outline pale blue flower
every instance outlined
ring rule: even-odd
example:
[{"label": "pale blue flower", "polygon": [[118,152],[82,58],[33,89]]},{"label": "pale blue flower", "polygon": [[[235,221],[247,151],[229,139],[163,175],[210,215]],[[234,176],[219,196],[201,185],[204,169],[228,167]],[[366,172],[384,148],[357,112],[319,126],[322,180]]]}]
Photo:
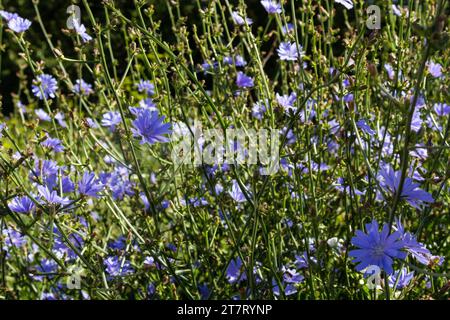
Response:
[{"label": "pale blue flower", "polygon": [[282,9],[281,4],[277,3],[276,1],[270,0],[261,0],[260,2],[263,6],[267,12],[267,13],[272,14],[281,13],[282,11]]},{"label": "pale blue flower", "polygon": [[240,25],[244,25],[246,22],[249,26],[250,25],[253,23],[252,19],[248,18],[243,18],[238,12],[234,11],[231,13],[232,17],[232,18],[235,24]]},{"label": "pale blue flower", "polygon": [[294,42],[282,42],[277,50],[280,60],[292,61],[296,61],[298,59],[299,55],[301,56],[304,54],[302,50],[302,46],[298,45]]},{"label": "pale blue flower", "polygon": [[48,74],[42,74],[37,76],[32,87],[32,91],[35,96],[41,100],[52,98],[55,98],[55,94],[58,89],[58,87],[56,79],[52,76]]},{"label": "pale blue flower", "polygon": [[30,20],[19,17],[16,17],[8,21],[8,28],[12,30],[17,33],[21,33],[26,31],[27,30],[28,30],[31,25],[31,21]]},{"label": "pale blue flower", "polygon": [[120,113],[115,111],[110,111],[104,114],[103,115],[103,119],[102,117],[101,124],[102,126],[109,127],[110,131],[113,132],[116,130],[116,126],[120,124],[122,120]]},{"label": "pale blue flower", "polygon": [[81,38],[83,42],[84,43],[88,42],[92,40],[92,37],[87,33],[86,28],[85,26],[78,21],[78,19],[73,19],[73,26],[76,32]]},{"label": "pale blue flower", "polygon": [[436,63],[432,61],[431,61],[427,64],[428,66],[428,70],[431,75],[436,78],[438,78],[442,77],[442,66],[438,63]]}]

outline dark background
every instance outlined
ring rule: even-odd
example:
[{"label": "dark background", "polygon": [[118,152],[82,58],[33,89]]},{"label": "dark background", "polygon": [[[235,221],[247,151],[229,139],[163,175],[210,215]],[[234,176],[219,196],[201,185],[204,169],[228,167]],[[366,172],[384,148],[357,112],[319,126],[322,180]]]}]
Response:
[{"label": "dark background", "polygon": [[[81,9],[82,21],[87,27],[88,33],[93,34],[90,23],[81,1],[59,0],[41,0],[39,4],[40,13],[44,22],[47,32],[51,34],[53,43],[56,47],[63,48],[64,53],[73,48],[72,38],[64,34],[61,30],[66,27],[66,21],[68,17],[66,11],[68,6],[72,4],[79,5]],[[17,73],[19,69],[17,63],[20,50],[10,34],[3,30],[1,43],[4,47],[4,51],[0,51],[0,93],[2,104],[2,113],[8,115],[14,108],[11,93],[17,93],[19,85],[19,79]],[[31,0],[0,0],[0,8],[11,12],[15,12],[33,22],[31,27],[26,33],[26,39],[32,43],[33,55],[38,60],[44,60],[47,67],[53,67],[56,62],[48,47],[37,20],[33,5]],[[173,44],[174,38],[173,33],[167,10],[166,0],[149,0],[148,4],[153,4],[155,8],[154,20],[161,20],[160,31],[165,41]],[[254,21],[253,27],[264,26],[267,22],[267,15],[259,0],[246,0],[247,13]],[[180,0],[181,14],[188,18],[188,25],[200,25],[200,17],[195,0]],[[112,33],[112,45],[118,61],[124,61],[120,55],[126,53],[123,49],[124,42],[119,31],[117,34]],[[129,17],[136,17],[136,12],[134,8],[133,0],[114,0],[115,5]],[[101,0],[90,0],[89,3],[94,15],[98,21],[104,23],[104,9]],[[343,23],[342,5],[335,4],[336,10],[335,22],[338,26]],[[201,63],[201,57],[195,55],[198,50],[194,50],[194,56],[197,63]],[[284,10],[289,14],[290,5],[286,5]],[[271,74],[271,65],[269,61],[267,73]],[[32,78],[27,67],[25,71],[30,79]],[[352,10],[348,12],[350,19],[354,15]],[[240,1],[229,1],[233,5]],[[123,64],[119,64],[119,69],[124,68]],[[206,4],[207,1],[202,0],[201,3]],[[336,44],[337,50],[342,49]]]}]

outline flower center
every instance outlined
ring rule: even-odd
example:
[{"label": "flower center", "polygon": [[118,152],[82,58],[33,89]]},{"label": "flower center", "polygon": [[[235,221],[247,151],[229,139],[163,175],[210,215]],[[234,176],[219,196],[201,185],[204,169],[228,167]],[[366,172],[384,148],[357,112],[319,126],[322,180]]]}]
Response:
[{"label": "flower center", "polygon": [[373,249],[373,251],[374,255],[379,256],[383,256],[384,254],[384,246],[381,244],[377,244]]}]

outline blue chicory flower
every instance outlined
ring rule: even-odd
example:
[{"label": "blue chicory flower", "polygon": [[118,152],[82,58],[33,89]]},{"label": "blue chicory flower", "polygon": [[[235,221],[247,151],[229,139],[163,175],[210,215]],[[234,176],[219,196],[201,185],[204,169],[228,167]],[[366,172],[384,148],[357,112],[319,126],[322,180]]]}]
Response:
[{"label": "blue chicory flower", "polygon": [[78,190],[80,194],[87,196],[92,196],[90,197],[98,198],[98,193],[102,191],[104,187],[104,186],[100,181],[100,180],[95,178],[95,173],[85,171],[82,178],[79,182],[78,185]]},{"label": "blue chicory flower", "polygon": [[254,86],[254,82],[252,78],[243,73],[243,72],[240,71],[237,73],[236,84],[239,88],[250,88]]},{"label": "blue chicory flower", "polygon": [[170,123],[164,123],[165,118],[164,116],[160,117],[157,111],[152,111],[148,109],[143,109],[138,115],[136,119],[132,123],[133,126],[132,130],[134,137],[141,137],[141,144],[147,143],[151,145],[157,142],[165,143],[169,141],[169,139],[166,135],[171,133],[171,127]]},{"label": "blue chicory flower", "polygon": [[272,14],[281,13],[282,11],[282,9],[281,4],[277,3],[276,1],[270,0],[261,0],[260,2],[264,8],[267,12],[267,13]]},{"label": "blue chicory flower", "polygon": [[393,270],[392,266],[394,258],[405,259],[407,254],[404,250],[404,243],[401,238],[401,233],[397,231],[393,233],[389,234],[389,225],[384,224],[381,233],[377,222],[375,219],[370,223],[366,224],[366,233],[360,230],[356,230],[356,235],[352,238],[351,243],[359,249],[349,251],[349,255],[355,258],[353,261],[359,264],[355,268],[360,271],[372,265],[377,266],[382,269],[388,274],[392,274]]},{"label": "blue chicory flower", "polygon": [[277,50],[280,60],[293,61],[295,61],[304,54],[302,50],[302,46],[298,45],[294,42],[282,42]]},{"label": "blue chicory flower", "polygon": [[8,21],[8,28],[12,30],[17,33],[21,33],[24,32],[29,29],[31,25],[31,21],[30,20],[19,17],[15,17]]},{"label": "blue chicory flower", "polygon": [[121,123],[122,119],[121,114],[118,112],[114,111],[110,111],[104,114],[103,113],[103,117],[101,121],[101,125],[109,128],[111,132],[115,132],[116,128],[117,125]]},{"label": "blue chicory flower", "polygon": [[12,211],[20,213],[31,213],[35,208],[35,203],[27,196],[23,196],[21,197],[17,196],[12,199],[8,204],[9,209]]},{"label": "blue chicory flower", "polygon": [[56,91],[58,90],[58,87],[56,79],[51,75],[47,74],[42,74],[37,76],[32,87],[32,91],[35,96],[41,100],[52,98],[55,98]]}]

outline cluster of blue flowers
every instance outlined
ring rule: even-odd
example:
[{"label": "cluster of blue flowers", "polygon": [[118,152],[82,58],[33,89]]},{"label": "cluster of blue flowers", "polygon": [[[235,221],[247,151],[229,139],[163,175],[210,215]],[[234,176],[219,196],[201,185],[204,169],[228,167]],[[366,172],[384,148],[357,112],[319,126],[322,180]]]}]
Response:
[{"label": "cluster of blue flowers", "polygon": [[[33,24],[16,13],[0,10],[1,22],[19,46],[27,74],[20,70],[20,88],[13,96],[15,112],[0,123],[0,246],[5,253],[7,272],[37,284],[22,290],[24,279],[7,277],[7,286],[17,290],[19,296],[34,293],[39,299],[70,299],[76,297],[59,279],[75,268],[87,279],[78,297],[89,299],[94,292],[88,285],[103,286],[105,295],[145,298],[232,298],[230,299],[352,297],[372,297],[364,288],[369,269],[379,267],[385,280],[381,287],[389,298],[389,286],[398,297],[414,289],[431,286],[436,294],[436,280],[447,281],[443,269],[448,266],[448,219],[446,210],[449,192],[447,166],[450,105],[444,93],[431,91],[448,87],[448,64],[430,49],[422,64],[422,79],[414,86],[416,74],[394,59],[393,53],[376,55],[377,66],[365,61],[368,40],[354,39],[355,53],[347,48],[344,56],[334,57],[333,47],[326,43],[322,48],[320,41],[349,35],[336,35],[332,21],[321,15],[321,27],[312,32],[290,12],[284,1],[260,0],[258,4],[268,23],[262,29],[243,4],[211,18],[217,8],[212,4],[200,10],[204,24],[209,21],[215,28],[204,26],[204,32],[223,31],[223,38],[200,35],[196,26],[192,36],[201,49],[193,56],[182,20],[177,46],[162,41],[150,13],[151,27],[142,27],[118,11],[114,14],[114,23],[104,29],[100,22],[93,30],[76,18],[64,33],[71,36],[78,59],[55,54],[58,63],[37,62],[26,32]],[[271,129],[278,134],[280,144],[270,157],[279,159],[279,171],[269,176],[264,163],[179,163],[171,150],[180,140],[190,140],[195,155],[212,149],[208,136],[196,126],[199,120],[209,129]],[[240,136],[219,146],[242,159],[250,159],[251,144],[261,138],[250,136],[248,142]],[[112,36],[126,38],[126,66],[116,60],[110,33],[119,25],[129,32]],[[354,0],[334,0],[333,11],[357,10]],[[404,7],[392,5],[392,21],[406,16]],[[321,29],[330,24],[330,34]],[[322,295],[316,288],[327,288]]]}]

